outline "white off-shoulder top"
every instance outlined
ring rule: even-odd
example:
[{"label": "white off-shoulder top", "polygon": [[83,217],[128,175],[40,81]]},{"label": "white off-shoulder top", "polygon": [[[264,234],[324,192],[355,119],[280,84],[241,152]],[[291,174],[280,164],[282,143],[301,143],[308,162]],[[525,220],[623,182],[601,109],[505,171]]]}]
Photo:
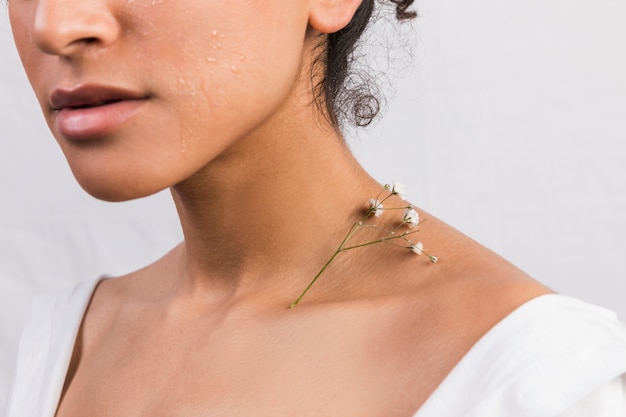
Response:
[{"label": "white off-shoulder top", "polygon": [[[502,320],[481,338],[467,353],[413,417],[626,417],[626,328],[611,311],[562,295],[549,294],[538,297],[522,305]],[[21,338],[12,386],[4,417],[53,417],[56,412],[81,321],[99,279],[80,284],[66,293],[38,297],[33,304],[32,317]]]}]

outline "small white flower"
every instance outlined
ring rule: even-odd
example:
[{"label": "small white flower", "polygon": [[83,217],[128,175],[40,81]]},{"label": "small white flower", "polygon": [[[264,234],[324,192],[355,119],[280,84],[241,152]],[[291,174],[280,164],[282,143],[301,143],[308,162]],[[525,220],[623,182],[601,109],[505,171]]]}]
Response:
[{"label": "small white flower", "polygon": [[410,227],[408,228],[413,228],[417,226],[419,222],[419,214],[412,208],[414,207],[408,206],[404,211],[404,216],[403,221]]},{"label": "small white flower", "polygon": [[398,181],[393,181],[392,184],[392,194],[398,195],[402,200],[405,200],[406,194],[406,188],[403,183],[402,183]]},{"label": "small white flower", "polygon": [[384,208],[382,204],[379,200],[375,199],[369,199],[370,208],[368,209],[377,217],[379,217],[383,214]]},{"label": "small white flower", "polygon": [[414,253],[418,255],[422,255],[423,253],[423,244],[420,242],[416,243],[418,244],[414,244],[410,246],[410,250]]}]

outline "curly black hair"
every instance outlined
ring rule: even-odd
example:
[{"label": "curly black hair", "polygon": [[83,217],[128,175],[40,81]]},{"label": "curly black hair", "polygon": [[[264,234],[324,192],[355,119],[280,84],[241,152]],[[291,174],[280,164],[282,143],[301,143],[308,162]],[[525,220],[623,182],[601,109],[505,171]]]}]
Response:
[{"label": "curly black hair", "polygon": [[[376,0],[363,0],[349,24],[344,28],[337,32],[326,35],[320,45],[323,52],[318,56],[315,64],[321,65],[324,70],[322,80],[314,87],[316,104],[331,124],[336,128],[340,128],[343,122],[348,122],[360,127],[369,125],[380,112],[380,100],[375,92],[376,88],[372,85],[372,81],[359,74],[351,72],[351,65],[355,58],[354,53],[358,41],[371,21],[376,4]],[[417,13],[408,9],[415,0],[377,0],[382,3],[388,2],[395,6],[395,18],[401,22],[415,18]]]}]

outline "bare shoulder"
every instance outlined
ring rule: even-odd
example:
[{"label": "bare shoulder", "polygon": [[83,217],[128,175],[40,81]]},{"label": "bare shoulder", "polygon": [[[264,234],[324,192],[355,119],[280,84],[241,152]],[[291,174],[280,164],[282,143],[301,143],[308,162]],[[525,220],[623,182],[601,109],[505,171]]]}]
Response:
[{"label": "bare shoulder", "polygon": [[[91,379],[110,371],[110,364],[123,360],[129,365],[120,370],[125,378],[132,376],[131,370],[158,366],[165,380],[188,374],[188,392],[205,392],[212,382],[219,390],[231,385],[234,399],[243,383],[249,383],[250,369],[255,369],[255,390],[262,390],[268,398],[284,398],[285,387],[293,388],[294,375],[310,375],[303,390],[317,403],[342,387],[343,403],[352,404],[350,397],[363,402],[363,392],[373,393],[367,404],[384,410],[392,403],[397,405],[398,411],[387,415],[409,415],[423,403],[475,343],[499,321],[524,302],[550,291],[501,258],[442,223],[431,219],[421,232],[426,247],[439,256],[440,261],[433,265],[424,257],[402,256],[408,253],[381,245],[362,250],[352,263],[340,264],[339,272],[353,271],[323,280],[316,289],[331,288],[311,297],[294,311],[283,308],[252,315],[249,309],[235,311],[217,321],[207,319],[186,323],[177,322],[170,336],[156,309],[173,275],[168,257],[140,271],[101,283],[95,293],[83,326],[83,374],[78,374],[76,387],[90,386]],[[135,392],[137,398],[154,400],[150,392]],[[211,337],[216,330],[213,323],[219,323],[220,338]],[[70,382],[79,363],[77,355],[74,370],[68,376]],[[263,375],[273,375],[272,380],[264,380]],[[213,398],[207,393],[202,401]],[[170,398],[174,405],[180,399]]]},{"label": "bare shoulder", "polygon": [[422,225],[425,243],[428,249],[439,258],[437,263],[416,268],[404,263],[402,274],[408,276],[421,283],[414,292],[408,291],[409,295],[421,304],[425,304],[441,317],[478,328],[478,333],[491,327],[519,306],[536,297],[552,291],[497,254],[441,221],[425,213],[428,221]]},{"label": "bare shoulder", "polygon": [[[451,227],[429,215],[425,214],[428,219],[423,225],[424,246],[439,258],[434,265],[423,258],[418,265],[409,262],[398,264],[399,270],[393,275],[407,277],[401,281],[406,287],[398,304],[404,321],[408,324],[403,330],[404,334],[398,337],[427,340],[430,346],[424,347],[444,356],[440,362],[449,370],[471,347],[478,340],[496,324],[521,305],[534,298],[552,291],[498,255]],[[419,283],[411,286],[407,281]]]},{"label": "bare shoulder", "polygon": [[174,250],[155,262],[139,270],[121,276],[104,279],[97,285],[85,315],[81,329],[83,340],[97,343],[99,336],[106,334],[107,329],[118,319],[128,313],[132,309],[139,305],[150,303],[163,297],[164,289],[171,279],[172,260],[176,248]]},{"label": "bare shoulder", "polygon": [[553,292],[496,254],[442,222],[429,217],[428,225],[424,224],[422,231],[424,246],[439,258],[436,264],[431,263],[424,257],[418,260],[396,263],[391,274],[386,277],[387,281],[394,280],[400,290],[390,298],[395,305],[386,337],[393,349],[387,351],[388,359],[403,367],[405,373],[412,375],[407,391],[413,391],[414,398],[424,401],[479,339],[514,310],[531,299]]}]

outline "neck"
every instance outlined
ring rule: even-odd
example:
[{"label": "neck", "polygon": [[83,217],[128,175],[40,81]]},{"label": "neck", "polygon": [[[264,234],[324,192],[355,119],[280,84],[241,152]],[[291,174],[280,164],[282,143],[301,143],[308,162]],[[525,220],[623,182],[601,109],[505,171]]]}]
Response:
[{"label": "neck", "polygon": [[380,186],[367,175],[353,158],[338,133],[315,120],[308,125],[287,124],[290,128],[287,133],[272,127],[258,129],[255,133],[241,140],[195,175],[172,189],[186,241],[179,249],[183,287],[188,291],[202,291],[227,300],[252,294],[258,297],[281,299],[281,293],[290,301],[316,273],[332,253],[352,224],[366,207],[366,201],[380,190]]}]

